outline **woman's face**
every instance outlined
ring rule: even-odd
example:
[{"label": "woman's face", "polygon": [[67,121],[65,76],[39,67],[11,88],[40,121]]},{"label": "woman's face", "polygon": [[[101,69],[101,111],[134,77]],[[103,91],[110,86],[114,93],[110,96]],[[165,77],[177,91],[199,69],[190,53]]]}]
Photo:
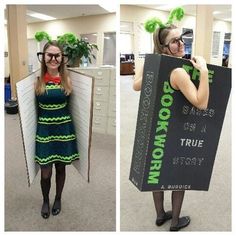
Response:
[{"label": "woman's face", "polygon": [[164,53],[177,57],[183,57],[185,54],[184,47],[184,43],[183,43],[181,34],[180,29],[176,28],[171,30],[166,38],[165,43]]},{"label": "woman's face", "polygon": [[52,46],[52,45],[48,47],[45,51],[44,57],[45,63],[48,69],[54,70],[59,68],[57,67],[61,66],[60,65],[62,61],[62,53],[60,49],[58,47],[54,46]]}]

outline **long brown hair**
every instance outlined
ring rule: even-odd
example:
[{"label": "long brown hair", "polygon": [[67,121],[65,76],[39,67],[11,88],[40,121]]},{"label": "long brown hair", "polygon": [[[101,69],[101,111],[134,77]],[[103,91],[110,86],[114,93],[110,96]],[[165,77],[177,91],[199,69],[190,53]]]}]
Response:
[{"label": "long brown hair", "polygon": [[176,29],[177,27],[174,25],[172,24],[167,27],[165,28],[159,28],[155,31],[153,35],[154,49],[154,53],[162,54],[163,52],[164,47],[166,42],[165,41],[169,33],[172,29]]},{"label": "long brown hair", "polygon": [[[66,67],[64,63],[64,57],[62,57],[62,61],[59,67],[58,66],[58,71],[61,78],[61,84],[62,88],[65,92],[66,95],[68,95],[71,93],[72,89],[71,85],[69,84],[68,77],[68,73]],[[44,77],[47,71],[47,67],[46,65],[44,55],[41,64],[41,75],[38,79],[37,81],[35,91],[36,89],[36,95],[41,95],[45,93],[45,90],[46,86],[44,81]],[[57,41],[54,40],[45,44],[43,49],[43,53],[45,53],[47,49],[51,46],[54,46],[59,48],[62,54],[63,52],[63,48],[59,45]]]}]

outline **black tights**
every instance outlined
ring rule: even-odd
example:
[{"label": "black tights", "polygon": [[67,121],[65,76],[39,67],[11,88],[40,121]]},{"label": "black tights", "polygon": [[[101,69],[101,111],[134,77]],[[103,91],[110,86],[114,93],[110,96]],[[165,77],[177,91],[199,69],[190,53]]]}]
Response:
[{"label": "black tights", "polygon": [[[172,221],[171,225],[174,226],[178,224],[178,221],[181,209],[185,191],[172,191]],[[153,197],[156,210],[157,214],[157,218],[161,218],[165,215],[164,206],[164,193],[163,191],[159,191],[157,192],[153,192]]]},{"label": "black tights", "polygon": [[[41,168],[41,186],[43,198],[44,202],[49,202],[49,194],[51,186],[52,167],[53,166],[47,166],[49,167],[45,167]],[[65,181],[66,174],[65,169],[65,165],[61,163],[57,163],[55,164],[56,172],[56,195],[55,199],[56,199],[60,200],[61,198],[62,193]]]}]

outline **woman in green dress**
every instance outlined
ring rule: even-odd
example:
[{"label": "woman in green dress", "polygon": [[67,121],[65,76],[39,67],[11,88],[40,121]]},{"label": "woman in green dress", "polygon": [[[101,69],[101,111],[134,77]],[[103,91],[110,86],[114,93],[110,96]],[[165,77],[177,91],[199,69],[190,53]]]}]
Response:
[{"label": "woman in green dress", "polygon": [[50,216],[50,210],[49,195],[51,184],[52,169],[53,163],[55,164],[56,174],[56,194],[52,210],[52,214],[55,215],[59,214],[61,210],[61,197],[66,175],[65,166],[72,163],[73,160],[79,159],[79,153],[77,147],[75,132],[68,106],[69,101],[69,97],[72,91],[72,86],[65,67],[65,56],[62,48],[57,41],[51,41],[45,45],[42,53],[38,53],[38,56],[41,62],[41,75],[38,79],[35,87],[38,112],[36,140],[36,150],[35,161],[40,165],[41,171],[41,186],[43,198],[43,203],[41,211],[42,217],[46,219]]}]

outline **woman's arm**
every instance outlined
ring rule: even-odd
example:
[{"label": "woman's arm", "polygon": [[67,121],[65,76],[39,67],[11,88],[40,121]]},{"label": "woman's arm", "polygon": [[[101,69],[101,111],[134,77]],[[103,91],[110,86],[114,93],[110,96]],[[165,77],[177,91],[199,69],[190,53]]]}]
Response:
[{"label": "woman's arm", "polygon": [[136,91],[140,91],[141,90],[142,82],[143,72],[144,64],[144,60],[141,60],[139,59],[135,61],[135,76],[133,85],[133,89]]},{"label": "woman's arm", "polygon": [[71,93],[72,91],[72,83],[70,77],[68,75],[67,80],[68,88]]},{"label": "woman's arm", "polygon": [[198,89],[195,86],[191,80],[190,77],[186,71],[182,68],[177,68],[171,72],[170,81],[172,87],[176,89],[181,91],[188,101],[198,108],[202,110],[207,108],[209,97],[209,87],[208,74],[208,70],[204,58],[198,56],[193,58],[195,59],[191,61],[194,67],[200,71],[200,81]]}]

